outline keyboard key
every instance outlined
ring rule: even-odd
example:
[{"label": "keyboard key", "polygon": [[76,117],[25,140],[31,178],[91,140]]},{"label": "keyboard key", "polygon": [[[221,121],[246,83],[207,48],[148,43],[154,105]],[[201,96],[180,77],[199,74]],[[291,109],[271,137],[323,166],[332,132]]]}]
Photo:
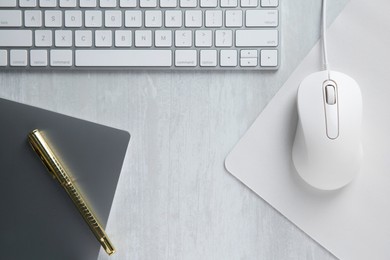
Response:
[{"label": "keyboard key", "polygon": [[276,47],[278,44],[278,31],[276,30],[237,30],[236,33],[236,46],[241,47]]},{"label": "keyboard key", "polygon": [[210,30],[197,30],[195,33],[195,46],[198,47],[210,47],[212,46],[213,38],[212,31]]},{"label": "keyboard key", "polygon": [[257,58],[241,58],[240,61],[240,66],[243,67],[256,67],[258,64]]},{"label": "keyboard key", "polygon": [[158,47],[171,47],[172,45],[172,31],[168,30],[156,30],[155,33],[155,46]]},{"label": "keyboard key", "polygon": [[0,27],[18,27],[22,26],[22,12],[19,10],[0,10]]},{"label": "keyboard key", "polygon": [[157,28],[162,26],[162,12],[160,11],[155,10],[151,11],[145,11],[145,27],[150,27]]},{"label": "keyboard key", "polygon": [[57,5],[57,0],[39,0],[39,6],[42,7],[56,7]]},{"label": "keyboard key", "polygon": [[235,50],[221,50],[220,53],[220,66],[223,67],[236,67],[237,65],[237,51]]},{"label": "keyboard key", "polygon": [[233,42],[233,32],[230,30],[216,30],[215,32],[216,34],[215,38],[216,36],[215,46],[220,47],[231,47]]},{"label": "keyboard key", "polygon": [[97,7],[97,3],[96,0],[80,0],[80,7]]},{"label": "keyboard key", "polygon": [[50,30],[36,30],[35,33],[35,45],[38,47],[48,47],[52,46],[52,31]]},{"label": "keyboard key", "polygon": [[24,21],[26,27],[41,27],[42,25],[42,12],[39,10],[26,10],[24,13],[25,16]]},{"label": "keyboard key", "polygon": [[160,0],[160,7],[169,7],[174,8],[172,7],[177,7],[177,0]]},{"label": "keyboard key", "polygon": [[176,30],[175,33],[175,46],[178,47],[191,47],[192,45],[192,31],[190,30]]},{"label": "keyboard key", "polygon": [[73,65],[73,54],[72,50],[51,50],[50,53],[50,66],[59,67],[68,67]]},{"label": "keyboard key", "polygon": [[22,7],[36,7],[37,5],[37,0],[19,0],[19,6]]},{"label": "keyboard key", "polygon": [[225,13],[225,23],[226,27],[242,27],[243,21],[242,23],[242,19],[243,13],[242,15],[242,10],[227,10]]},{"label": "keyboard key", "polygon": [[0,3],[0,7],[16,7],[17,5],[17,1],[15,0],[1,0]]},{"label": "keyboard key", "polygon": [[13,66],[27,66],[27,50],[11,50],[10,53],[10,65]]},{"label": "keyboard key", "polygon": [[193,67],[197,66],[197,51],[195,50],[176,50],[175,53],[175,66],[182,67]]},{"label": "keyboard key", "polygon": [[261,0],[261,6],[264,7],[277,7],[279,5],[279,1],[277,0]]},{"label": "keyboard key", "polygon": [[112,31],[110,30],[96,30],[95,33],[95,46],[98,47],[111,47],[112,45]]},{"label": "keyboard key", "polygon": [[120,7],[136,7],[137,5],[137,1],[135,0],[120,0]]},{"label": "keyboard key", "polygon": [[76,7],[76,0],[60,0],[60,7]]},{"label": "keyboard key", "polygon": [[56,30],[55,33],[55,46],[58,47],[70,47],[73,45],[72,32],[73,31],[67,30]]},{"label": "keyboard key", "polygon": [[200,10],[189,10],[185,11],[185,26],[188,27],[201,27],[202,25],[202,11]]},{"label": "keyboard key", "polygon": [[151,47],[152,45],[152,31],[148,30],[137,30],[135,33],[135,46],[138,47]]},{"label": "keyboard key", "polygon": [[102,11],[85,11],[85,27],[90,28],[97,28],[102,26]]},{"label": "keyboard key", "polygon": [[203,7],[217,7],[218,3],[218,0],[200,0],[200,6]]},{"label": "keyboard key", "polygon": [[65,11],[65,27],[81,27],[82,25],[82,12],[80,11]]},{"label": "keyboard key", "polygon": [[142,25],[142,13],[141,11],[137,11],[133,10],[135,11],[126,11],[125,14],[125,27],[141,27]]},{"label": "keyboard key", "polygon": [[108,27],[121,27],[122,25],[122,12],[120,11],[105,11],[105,26]]},{"label": "keyboard key", "polygon": [[180,7],[197,7],[197,0],[180,0]]},{"label": "keyboard key", "polygon": [[128,47],[132,46],[132,32],[129,30],[119,30],[115,31],[115,46],[118,47]]},{"label": "keyboard key", "polygon": [[0,30],[0,47],[31,47],[32,45],[32,31],[30,30]]},{"label": "keyboard key", "polygon": [[241,0],[241,7],[257,7],[258,5],[258,0]]},{"label": "keyboard key", "polygon": [[205,26],[208,27],[222,27],[222,11],[220,10],[208,10],[206,11],[205,12]]},{"label": "keyboard key", "polygon": [[86,30],[79,30],[75,32],[75,45],[78,47],[91,47],[92,45],[92,31]]},{"label": "keyboard key", "polygon": [[157,7],[157,0],[140,0],[140,7],[147,7],[145,8],[152,7]]},{"label": "keyboard key", "polygon": [[168,67],[172,66],[172,50],[76,50],[75,55],[76,62],[76,66],[82,67],[85,66],[94,66],[111,67],[113,66],[120,67]]},{"label": "keyboard key", "polygon": [[0,50],[0,66],[7,66],[8,62],[8,59],[7,50]]},{"label": "keyboard key", "polygon": [[182,25],[182,11],[178,10],[171,10],[165,12],[165,26],[168,27],[181,27]]},{"label": "keyboard key", "polygon": [[247,49],[249,50],[241,50],[240,55],[241,58],[257,58],[258,56],[258,52],[257,50],[253,50]]},{"label": "keyboard key", "polygon": [[278,64],[278,51],[276,50],[261,50],[261,66],[264,67],[276,67]]},{"label": "keyboard key", "polygon": [[221,0],[220,4],[222,8],[223,7],[237,7],[238,5],[238,1],[236,0]]},{"label": "keyboard key", "polygon": [[100,7],[116,7],[117,5],[117,4],[116,0],[100,0]]},{"label": "keyboard key", "polygon": [[278,11],[276,10],[247,10],[246,13],[246,26],[249,27],[277,27],[278,25]]},{"label": "keyboard key", "polygon": [[48,57],[47,50],[31,50],[30,53],[30,65],[34,67],[38,67],[47,66],[48,64]]},{"label": "keyboard key", "polygon": [[201,50],[200,53],[200,66],[203,67],[213,67],[217,66],[217,51],[215,50]]},{"label": "keyboard key", "polygon": [[61,27],[62,25],[62,11],[45,11],[45,26],[48,27]]}]

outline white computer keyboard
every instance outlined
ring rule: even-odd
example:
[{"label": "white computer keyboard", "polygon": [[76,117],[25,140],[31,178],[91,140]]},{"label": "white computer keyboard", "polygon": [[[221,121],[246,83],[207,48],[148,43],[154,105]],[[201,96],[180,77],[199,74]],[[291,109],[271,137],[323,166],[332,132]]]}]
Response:
[{"label": "white computer keyboard", "polygon": [[280,59],[279,0],[0,0],[0,69],[30,69],[37,68],[44,69],[61,68],[65,69],[94,68],[133,68],[204,69],[278,69]]}]

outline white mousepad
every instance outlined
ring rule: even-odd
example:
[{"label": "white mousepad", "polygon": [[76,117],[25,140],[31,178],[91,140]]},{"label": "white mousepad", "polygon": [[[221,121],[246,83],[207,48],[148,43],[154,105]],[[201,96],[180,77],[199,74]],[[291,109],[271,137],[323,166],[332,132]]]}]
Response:
[{"label": "white mousepad", "polygon": [[300,179],[294,169],[291,158],[291,152],[297,123],[296,94],[299,84],[308,74],[321,70],[321,46],[319,42],[310,52],[228,156],[225,163],[228,171],[241,181],[306,233],[337,257],[344,260],[390,259],[390,92],[390,1],[386,0],[367,1],[363,0],[352,0],[331,26],[328,32],[328,50],[331,69],[346,73],[357,81],[361,88],[363,99],[363,136],[364,158],[361,171],[357,178],[344,189],[334,192],[320,192],[310,187]]}]

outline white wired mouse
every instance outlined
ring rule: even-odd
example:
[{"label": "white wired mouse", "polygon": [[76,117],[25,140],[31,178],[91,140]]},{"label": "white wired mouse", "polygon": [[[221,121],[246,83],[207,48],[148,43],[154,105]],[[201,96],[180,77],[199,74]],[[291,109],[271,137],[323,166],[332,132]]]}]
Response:
[{"label": "white wired mouse", "polygon": [[293,160],[295,167],[302,179],[315,188],[323,190],[335,190],[343,187],[352,181],[358,173],[363,155],[361,136],[362,112],[362,98],[359,86],[355,80],[343,73],[325,70],[311,74],[302,81],[299,87],[297,98],[297,104],[299,119],[293,149]]}]

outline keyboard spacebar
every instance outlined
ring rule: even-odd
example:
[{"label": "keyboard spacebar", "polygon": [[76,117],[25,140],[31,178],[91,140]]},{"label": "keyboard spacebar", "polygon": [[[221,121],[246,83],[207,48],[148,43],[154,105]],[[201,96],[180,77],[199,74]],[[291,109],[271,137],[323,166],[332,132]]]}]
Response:
[{"label": "keyboard spacebar", "polygon": [[75,65],[79,67],[87,66],[90,67],[159,67],[167,67],[172,66],[172,50],[76,50],[75,55]]}]

